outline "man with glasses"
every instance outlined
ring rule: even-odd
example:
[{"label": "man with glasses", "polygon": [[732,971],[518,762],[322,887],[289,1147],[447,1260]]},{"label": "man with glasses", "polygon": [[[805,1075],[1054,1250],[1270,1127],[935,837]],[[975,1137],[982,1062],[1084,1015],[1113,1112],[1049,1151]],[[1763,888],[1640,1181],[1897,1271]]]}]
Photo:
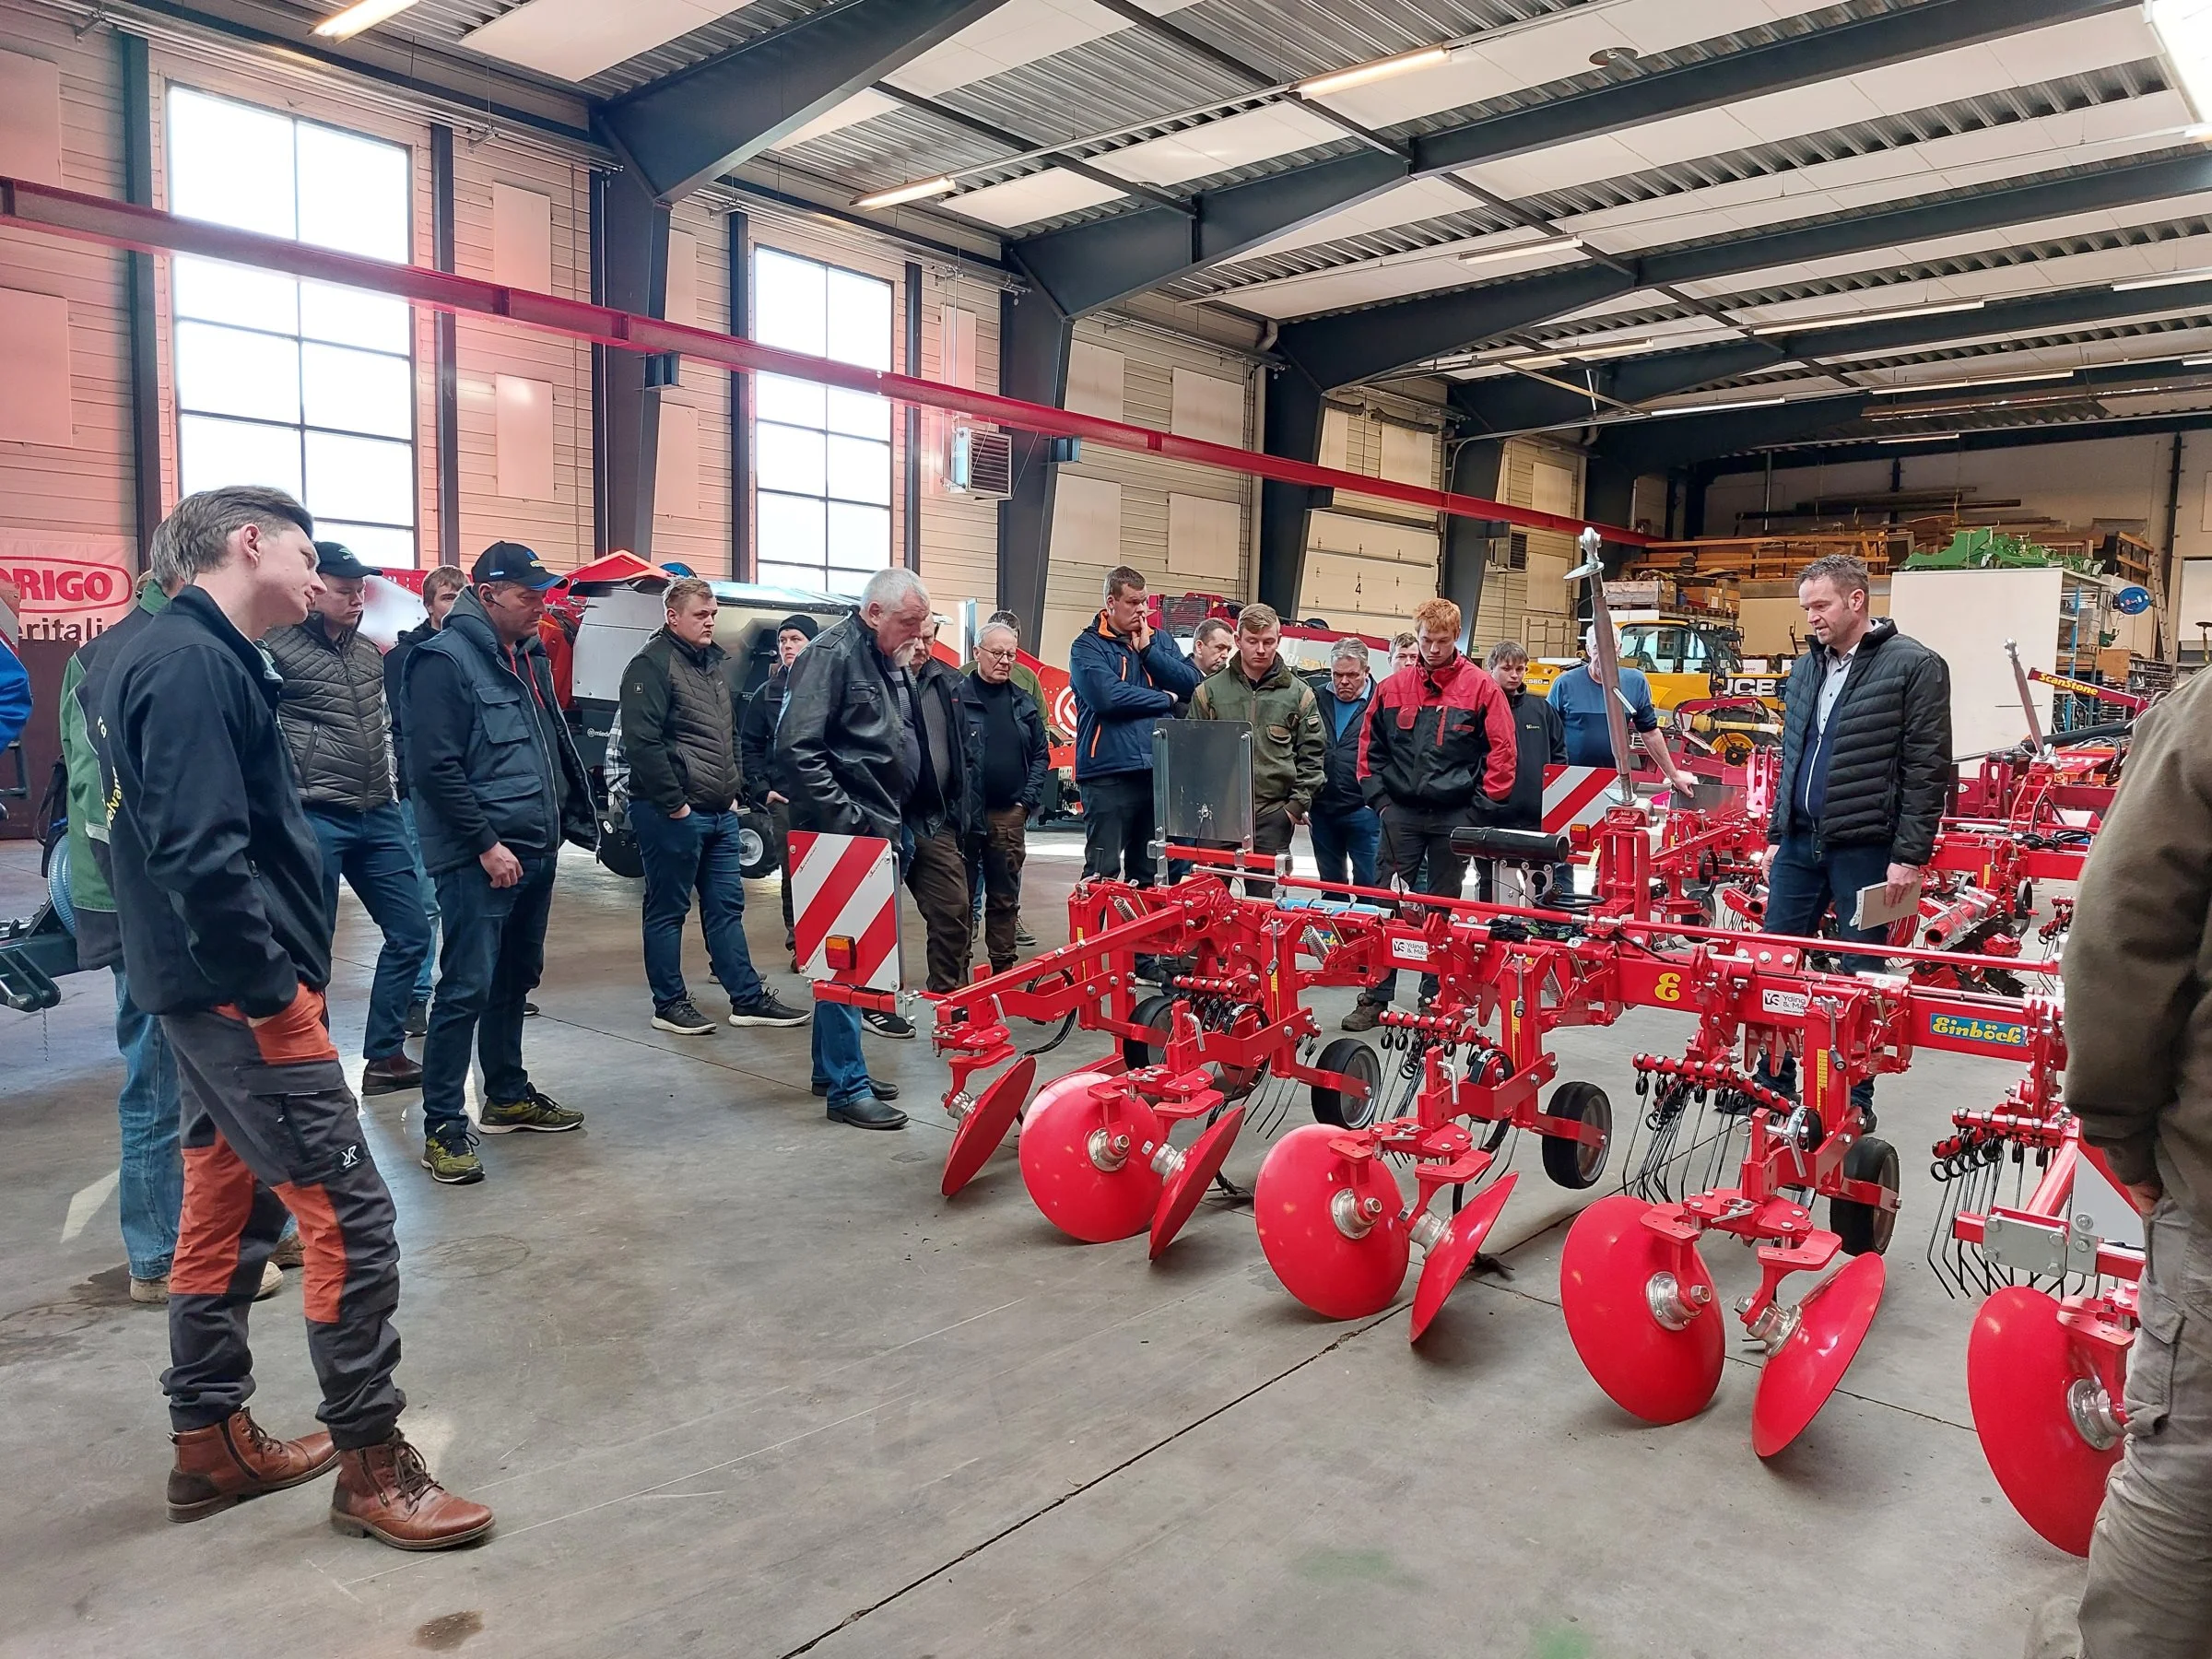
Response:
[{"label": "man with glasses", "polygon": [[1325,881],[1345,881],[1349,865],[1350,880],[1362,887],[1374,887],[1381,831],[1381,818],[1365,799],[1357,778],[1358,753],[1372,691],[1368,647],[1359,639],[1345,638],[1332,646],[1330,694],[1319,701],[1328,735],[1324,759],[1324,783],[1312,806],[1310,830],[1318,874]]}]

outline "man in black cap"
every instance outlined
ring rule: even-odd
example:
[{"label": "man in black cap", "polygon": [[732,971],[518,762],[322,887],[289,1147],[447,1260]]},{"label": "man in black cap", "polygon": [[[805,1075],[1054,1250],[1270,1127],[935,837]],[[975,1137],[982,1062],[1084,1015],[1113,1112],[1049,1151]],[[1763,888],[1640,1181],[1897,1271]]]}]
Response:
[{"label": "man in black cap", "polygon": [[[755,807],[771,812],[780,843],[785,848],[782,903],[786,951],[794,950],[795,944],[788,847],[789,825],[788,796],[775,770],[774,736],[786,694],[792,664],[818,632],[818,624],[809,615],[793,614],[777,625],[777,658],[765,683],[746,703],[739,734],[741,769],[747,799]],[[741,689],[733,682],[733,693]]]},{"label": "man in black cap", "polygon": [[484,1073],[485,1098],[478,1124],[485,1133],[561,1132],[580,1127],[583,1117],[535,1088],[523,1064],[523,1028],[527,994],[539,982],[558,853],[564,838],[592,845],[596,818],[585,772],[556,697],[551,670],[537,632],[546,589],[558,580],[526,546],[503,540],[484,550],[440,632],[416,647],[404,667],[410,787],[425,866],[437,884],[444,935],[424,1058],[425,1168],[442,1184],[469,1184],[484,1177],[463,1102],[473,1033]]},{"label": "man in black cap", "polygon": [[273,629],[262,641],[285,681],[276,715],[291,754],[302,804],[322,851],[326,913],[335,919],[338,879],[342,874],[383,935],[367,1016],[361,1094],[370,1096],[418,1088],[423,1068],[405,1053],[406,1022],[416,980],[429,955],[432,935],[406,830],[396,802],[382,655],[359,631],[369,570],[340,542],[315,542],[322,589],[304,621]]}]

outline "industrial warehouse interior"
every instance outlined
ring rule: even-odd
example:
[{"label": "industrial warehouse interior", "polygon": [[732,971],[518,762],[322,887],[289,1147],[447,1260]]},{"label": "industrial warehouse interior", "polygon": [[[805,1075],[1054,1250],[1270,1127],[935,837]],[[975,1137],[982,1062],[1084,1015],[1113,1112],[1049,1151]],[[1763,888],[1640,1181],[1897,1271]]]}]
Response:
[{"label": "industrial warehouse interior", "polygon": [[2211,0],[0,0],[0,1655],[1479,1655],[1483,1659],[2212,1659],[2212,171]]}]

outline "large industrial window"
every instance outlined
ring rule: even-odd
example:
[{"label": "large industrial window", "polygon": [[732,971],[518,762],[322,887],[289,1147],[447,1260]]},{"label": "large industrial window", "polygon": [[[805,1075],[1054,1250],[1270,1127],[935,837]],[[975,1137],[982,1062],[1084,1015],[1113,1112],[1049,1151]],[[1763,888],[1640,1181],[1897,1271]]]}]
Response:
[{"label": "large industrial window", "polygon": [[[761,373],[755,380],[756,571],[760,582],[856,595],[871,574],[890,563],[892,463],[890,407],[882,398]],[[891,283],[761,246],[753,254],[754,334],[766,344],[881,371],[891,367],[893,309]]]},{"label": "large industrial window", "polygon": [[[294,494],[315,515],[319,535],[344,541],[369,562],[411,569],[417,564],[412,321],[405,300],[181,255],[172,263],[172,321],[180,488],[185,493],[234,483],[275,486]],[[191,218],[403,264],[410,259],[408,148],[175,86],[166,99],[169,206]]]}]

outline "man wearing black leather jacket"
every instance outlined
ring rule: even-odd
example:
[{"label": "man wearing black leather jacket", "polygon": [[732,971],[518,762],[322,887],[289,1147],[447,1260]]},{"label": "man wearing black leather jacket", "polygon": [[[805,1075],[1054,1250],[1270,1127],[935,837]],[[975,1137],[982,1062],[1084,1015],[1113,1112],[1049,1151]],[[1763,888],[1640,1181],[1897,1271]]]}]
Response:
[{"label": "man wearing black leather jacket", "polygon": [[[870,579],[857,611],[824,630],[794,661],[773,750],[790,794],[793,830],[878,838],[901,846],[906,811],[923,768],[920,738],[909,712],[912,705],[912,677],[900,664],[901,655],[927,631],[931,616],[928,591],[912,571],[889,568]],[[899,1129],[907,1122],[868,1077],[860,1049],[860,1018],[849,1005],[822,1003],[812,1023],[814,1087],[827,1098],[830,1121],[870,1129]]]}]

